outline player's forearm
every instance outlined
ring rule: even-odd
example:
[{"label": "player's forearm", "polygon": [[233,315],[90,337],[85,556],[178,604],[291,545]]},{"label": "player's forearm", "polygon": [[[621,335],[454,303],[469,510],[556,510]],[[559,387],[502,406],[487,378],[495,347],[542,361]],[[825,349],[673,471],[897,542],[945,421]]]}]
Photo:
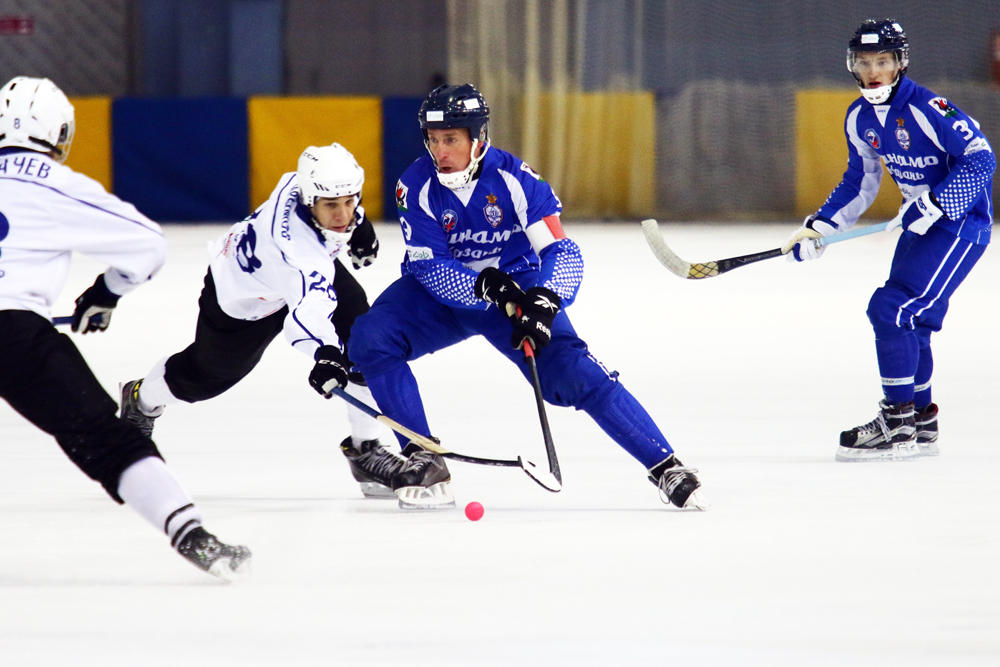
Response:
[{"label": "player's forearm", "polygon": [[581,251],[576,243],[570,239],[563,238],[548,246],[540,254],[542,279],[539,285],[551,290],[563,300],[564,305],[569,305],[574,299],[584,276],[584,264]]},{"label": "player's forearm", "polygon": [[440,302],[451,307],[479,310],[485,310],[489,304],[476,296],[474,287],[478,274],[453,260],[424,260],[408,262],[408,269],[418,282]]},{"label": "player's forearm", "polygon": [[957,221],[962,219],[984,191],[995,171],[997,163],[995,156],[987,143],[983,140],[982,148],[963,155],[958,158],[955,166],[945,180],[931,190],[939,206],[949,219]]}]

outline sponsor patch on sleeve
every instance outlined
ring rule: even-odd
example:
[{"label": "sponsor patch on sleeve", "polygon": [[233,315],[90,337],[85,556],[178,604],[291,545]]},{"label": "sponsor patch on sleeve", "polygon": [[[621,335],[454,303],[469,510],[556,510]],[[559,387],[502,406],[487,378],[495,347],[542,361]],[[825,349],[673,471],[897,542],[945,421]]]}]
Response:
[{"label": "sponsor patch on sleeve", "polygon": [[987,151],[991,151],[991,147],[985,138],[977,137],[968,144],[964,152],[964,155],[968,155],[985,150]]},{"label": "sponsor patch on sleeve", "polygon": [[409,261],[417,261],[434,259],[433,251],[430,248],[426,247],[406,246],[406,250]]}]

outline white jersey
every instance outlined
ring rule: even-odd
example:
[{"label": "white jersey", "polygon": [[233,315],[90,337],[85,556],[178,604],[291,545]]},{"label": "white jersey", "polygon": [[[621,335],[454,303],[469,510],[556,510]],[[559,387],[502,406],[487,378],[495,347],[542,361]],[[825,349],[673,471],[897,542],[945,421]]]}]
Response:
[{"label": "white jersey", "polygon": [[166,258],[166,243],[159,226],[137,211],[134,207],[106,191],[100,184],[39,152],[7,149],[0,152],[0,310],[29,310],[51,319],[51,307],[64,285],[74,251],[108,263],[104,281],[111,292],[123,296],[154,276]]},{"label": "white jersey", "polygon": [[292,346],[312,357],[319,347],[325,345],[341,346],[330,318],[338,305],[333,286],[335,271],[334,261],[346,244],[327,240],[311,223],[312,212],[300,202],[296,172],[284,174],[269,199],[245,220],[231,227],[226,234],[210,245],[210,268],[215,284],[220,308],[230,317],[243,320],[257,320],[277,312],[287,305],[289,312],[284,323],[284,334]]}]

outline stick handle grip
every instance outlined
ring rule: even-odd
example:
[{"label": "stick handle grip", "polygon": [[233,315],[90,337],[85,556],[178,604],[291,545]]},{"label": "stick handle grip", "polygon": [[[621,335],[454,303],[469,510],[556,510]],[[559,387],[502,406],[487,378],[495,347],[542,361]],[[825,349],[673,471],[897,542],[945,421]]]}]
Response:
[{"label": "stick handle grip", "polygon": [[820,238],[815,240],[816,248],[826,246],[858,237],[878,233],[884,231],[887,227],[889,223],[885,222],[878,224],[859,228],[855,228],[848,231]]}]

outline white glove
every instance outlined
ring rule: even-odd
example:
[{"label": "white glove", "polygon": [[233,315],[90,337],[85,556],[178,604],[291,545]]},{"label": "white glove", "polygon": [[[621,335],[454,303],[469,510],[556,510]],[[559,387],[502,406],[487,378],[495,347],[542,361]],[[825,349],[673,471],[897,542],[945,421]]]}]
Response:
[{"label": "white glove", "polygon": [[787,255],[788,262],[800,262],[819,258],[825,250],[825,245],[817,248],[812,241],[819,238],[830,235],[836,231],[836,227],[822,219],[818,219],[814,214],[806,218],[802,226],[793,232],[782,248],[782,253]]},{"label": "white glove", "polygon": [[945,214],[935,202],[929,190],[903,204],[898,213],[887,225],[886,231],[891,231],[899,227],[919,235],[925,234],[929,227]]}]

